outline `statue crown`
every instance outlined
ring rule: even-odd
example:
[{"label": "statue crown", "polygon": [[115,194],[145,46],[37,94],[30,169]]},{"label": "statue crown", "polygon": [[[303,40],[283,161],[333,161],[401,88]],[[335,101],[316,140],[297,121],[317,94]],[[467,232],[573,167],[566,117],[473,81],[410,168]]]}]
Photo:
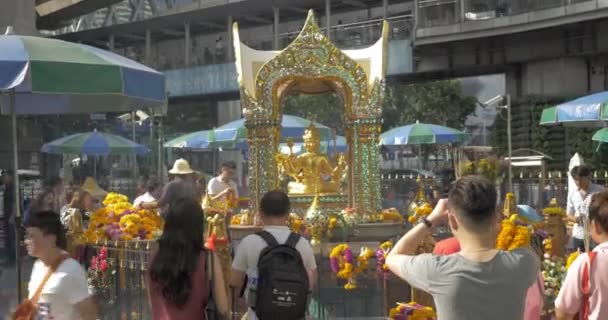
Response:
[{"label": "statue crown", "polygon": [[318,128],[313,124],[315,123],[311,122],[305,131],[305,135],[307,135],[312,138],[314,138],[318,140],[320,139],[320,134]]}]

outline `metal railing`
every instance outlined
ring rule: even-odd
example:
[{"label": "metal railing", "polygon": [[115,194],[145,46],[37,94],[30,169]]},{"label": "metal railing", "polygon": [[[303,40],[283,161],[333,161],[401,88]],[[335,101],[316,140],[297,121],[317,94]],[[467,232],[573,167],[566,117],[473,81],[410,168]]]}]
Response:
[{"label": "metal railing", "polygon": [[454,24],[469,21],[478,21],[510,16],[536,11],[560,7],[579,3],[597,1],[595,0],[489,0],[419,0],[417,9],[418,15],[417,26],[424,28]]},{"label": "metal railing", "polygon": [[[330,38],[340,49],[355,49],[368,46],[376,42],[381,37],[383,19],[375,19],[355,23],[335,25],[330,28]],[[389,26],[389,35],[390,39],[409,39],[411,36],[413,21],[412,15],[401,15],[388,18]],[[274,40],[272,34],[267,36],[244,40],[243,42],[250,47],[259,50],[273,50]],[[281,33],[278,37],[278,49],[283,49],[293,42],[299,33],[299,30],[293,32]],[[326,28],[320,28],[324,33]]]},{"label": "metal railing", "polygon": [[144,320],[152,318],[146,290],[145,274],[149,257],[150,241],[131,241],[127,242],[109,242],[88,246],[86,252],[85,266],[88,267],[89,258],[98,254],[101,248],[105,246],[108,250],[108,273],[111,285],[109,294],[111,303],[107,303],[107,297],[96,297],[100,316],[102,320],[124,319],[129,320]]},{"label": "metal railing", "polygon": [[[382,23],[383,19],[378,19],[349,24],[339,25],[331,27],[331,39],[340,49],[354,49],[368,46],[376,42],[381,37]],[[158,59],[154,59],[151,64],[151,67],[161,70],[168,70],[194,66],[228,63],[233,62],[235,59],[229,59],[227,52],[227,47],[224,42],[221,46],[197,48],[192,49],[191,60],[188,65],[185,64],[183,54],[167,55],[163,55]],[[413,21],[411,15],[402,15],[388,18],[389,26],[389,39],[409,39],[411,36]],[[273,39],[272,35],[261,35],[258,37],[253,37],[249,39],[243,39],[244,43],[251,48],[259,50],[273,50]],[[299,31],[279,34],[279,49],[283,49],[289,45],[298,35]],[[140,61],[144,60],[143,50],[132,50],[125,50],[124,56]],[[218,33],[218,37],[222,34],[223,33]]]}]

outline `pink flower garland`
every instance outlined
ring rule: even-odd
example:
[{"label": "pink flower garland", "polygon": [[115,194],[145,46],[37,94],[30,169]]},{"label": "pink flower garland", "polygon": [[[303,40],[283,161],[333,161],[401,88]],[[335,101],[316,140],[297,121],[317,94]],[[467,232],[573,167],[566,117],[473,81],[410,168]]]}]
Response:
[{"label": "pink flower garland", "polygon": [[[352,273],[353,265],[353,258],[352,251],[348,245],[342,244],[334,248],[330,254],[330,265],[332,272],[333,272],[339,275],[343,275],[345,270],[347,274],[348,273]],[[342,261],[344,265],[341,267],[340,261],[343,256],[343,261]],[[350,264],[350,270],[346,271],[349,267]]]},{"label": "pink flower garland", "polygon": [[390,272],[384,268],[384,267],[386,260],[386,255],[385,251],[381,248],[376,249],[376,261],[377,259],[376,267],[378,274],[382,275],[384,279],[388,279],[389,275],[390,277]]}]

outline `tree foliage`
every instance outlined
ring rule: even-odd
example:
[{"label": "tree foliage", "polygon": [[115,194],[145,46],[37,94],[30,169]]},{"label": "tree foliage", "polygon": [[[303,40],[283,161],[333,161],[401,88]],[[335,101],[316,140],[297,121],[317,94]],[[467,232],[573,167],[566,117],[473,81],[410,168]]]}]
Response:
[{"label": "tree foliage", "polygon": [[[387,86],[385,103],[383,107],[384,130],[403,125],[415,123],[417,121],[443,125],[459,129],[463,129],[465,119],[475,108],[475,98],[465,96],[462,92],[461,82],[457,80],[438,81],[406,85]],[[286,97],[283,104],[283,113],[298,116],[325,124],[336,129],[339,134],[343,134],[343,116],[344,108],[341,100],[336,93],[312,95],[300,94]]]},{"label": "tree foliage", "polygon": [[403,85],[391,86],[387,88],[387,95],[383,111],[384,125],[385,130],[395,127],[414,123],[417,121],[428,123],[437,124],[459,129],[463,128],[466,117],[474,111],[476,102],[475,97],[468,97],[463,94],[461,84],[459,80],[444,80],[440,81]]},{"label": "tree foliage", "polygon": [[290,95],[285,98],[283,105],[283,113],[285,114],[298,116],[313,121],[315,121],[336,129],[337,134],[344,135],[344,124],[343,119],[344,109],[343,104],[339,96],[333,92],[328,94],[304,94]]}]

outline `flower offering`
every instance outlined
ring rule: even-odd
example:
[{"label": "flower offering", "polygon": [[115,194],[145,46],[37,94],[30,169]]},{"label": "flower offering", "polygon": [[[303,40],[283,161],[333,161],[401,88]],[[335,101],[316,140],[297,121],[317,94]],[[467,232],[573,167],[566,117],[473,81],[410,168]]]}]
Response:
[{"label": "flower offering", "polygon": [[90,218],[89,227],[85,232],[85,239],[90,243],[106,240],[119,240],[123,241],[136,240],[149,240],[159,233],[162,228],[163,222],[161,217],[153,210],[142,209],[137,210],[128,202],[128,198],[123,195],[115,193],[109,193],[103,202],[105,207],[98,210],[93,213]]},{"label": "flower offering", "polygon": [[497,239],[497,249],[511,251],[523,247],[529,246],[533,230],[531,230],[531,227],[524,224],[520,221],[518,215],[516,214],[502,221],[502,227]]},{"label": "flower offering", "polygon": [[437,316],[435,311],[430,307],[421,305],[415,302],[408,303],[397,303],[397,306],[389,310],[389,318],[397,320],[435,320]]}]

